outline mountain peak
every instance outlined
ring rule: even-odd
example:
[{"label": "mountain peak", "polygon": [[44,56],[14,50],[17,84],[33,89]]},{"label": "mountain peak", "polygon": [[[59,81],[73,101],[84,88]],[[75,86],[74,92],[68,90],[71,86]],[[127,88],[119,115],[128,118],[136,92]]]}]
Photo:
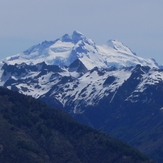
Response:
[{"label": "mountain peak", "polygon": [[80,32],[76,30],[74,30],[72,35],[75,35],[82,36],[84,35]]},{"label": "mountain peak", "polygon": [[66,34],[62,36],[61,41],[66,42],[71,42],[72,41],[71,37],[67,34]]},{"label": "mountain peak", "polygon": [[77,43],[78,41],[83,39],[84,37],[84,35],[78,31],[75,30],[72,35],[72,39],[74,43]]},{"label": "mountain peak", "polygon": [[60,40],[63,42],[72,42],[76,44],[78,41],[83,40],[83,38],[85,38],[83,34],[81,32],[74,30],[76,31],[73,31],[72,35],[66,34],[62,36]]},{"label": "mountain peak", "polygon": [[114,39],[111,39],[107,41],[107,45],[112,47],[116,49],[118,44],[120,46],[125,46],[119,41]]},{"label": "mountain peak", "polygon": [[135,53],[134,53],[126,46],[121,42],[120,42],[117,40],[108,40],[107,43],[108,46],[113,48],[114,49],[123,53],[134,54],[135,56]]}]

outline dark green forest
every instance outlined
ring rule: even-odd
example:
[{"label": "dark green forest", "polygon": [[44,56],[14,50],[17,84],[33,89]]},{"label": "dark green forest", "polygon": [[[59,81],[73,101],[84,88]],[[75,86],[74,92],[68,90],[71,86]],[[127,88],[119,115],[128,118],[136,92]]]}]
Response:
[{"label": "dark green forest", "polygon": [[7,89],[0,88],[0,162],[7,163],[68,163],[137,163],[148,163],[153,161],[149,160],[145,155],[141,153],[137,150],[122,142],[113,138],[108,135],[101,132],[95,130],[89,127],[82,125],[74,120],[61,110],[51,108],[42,102],[33,98],[22,95],[16,92],[13,92]]}]

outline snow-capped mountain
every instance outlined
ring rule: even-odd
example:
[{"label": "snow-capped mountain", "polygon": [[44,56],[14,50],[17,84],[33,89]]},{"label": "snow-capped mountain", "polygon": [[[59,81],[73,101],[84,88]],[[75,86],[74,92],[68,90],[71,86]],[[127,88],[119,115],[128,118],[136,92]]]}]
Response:
[{"label": "snow-capped mountain", "polygon": [[110,134],[131,144],[148,154],[153,154],[153,152],[163,151],[163,140],[162,136],[163,114],[163,71],[153,59],[146,59],[139,57],[124,45],[116,40],[110,40],[104,45],[98,45],[90,39],[86,38],[82,33],[75,31],[71,36],[67,34],[54,41],[45,41],[40,44],[34,46],[24,52],[7,58],[0,63],[0,86],[22,93],[22,94],[32,96],[45,102],[49,105],[53,107],[62,109],[72,116],[80,122]]},{"label": "snow-capped mountain", "polygon": [[9,57],[7,57],[4,61],[9,64],[15,64],[15,63],[19,64],[23,62],[29,64],[35,64],[39,63],[44,62],[49,65],[68,66],[73,63],[77,59],[81,61],[84,66],[89,70],[90,70],[95,67],[104,68],[113,66],[116,67],[125,67],[134,66],[138,64],[142,65],[143,66],[158,67],[157,63],[154,60],[150,59],[145,59],[137,56],[127,47],[120,42],[113,40],[108,41],[106,45],[96,45],[96,43],[90,39],[86,38],[83,34],[75,30],[71,36],[67,34],[66,34],[60,38],[55,40],[56,41],[45,41],[40,44],[33,46],[27,50],[22,53]]}]

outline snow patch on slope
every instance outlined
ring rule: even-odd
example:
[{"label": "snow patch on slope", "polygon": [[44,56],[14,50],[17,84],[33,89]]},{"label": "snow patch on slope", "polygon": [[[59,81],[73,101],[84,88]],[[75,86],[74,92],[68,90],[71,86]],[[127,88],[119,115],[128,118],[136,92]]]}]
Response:
[{"label": "snow patch on slope", "polygon": [[[50,95],[54,97],[59,101],[65,106],[69,104],[69,102],[74,103],[74,106],[73,111],[77,113],[77,112],[81,112],[81,110],[78,110],[79,106],[91,106],[96,104],[99,100],[113,92],[117,89],[123,84],[124,80],[127,80],[131,74],[131,71],[127,71],[123,69],[119,70],[107,71],[102,75],[99,74],[101,73],[96,70],[88,72],[79,78],[71,82],[71,81],[66,83],[68,84],[64,85],[58,85],[64,92],[57,90],[54,89],[52,94]],[[106,86],[102,85],[109,76],[114,76],[115,78],[114,82],[110,83],[110,84]]]},{"label": "snow patch on slope", "polygon": [[159,71],[155,69],[149,69],[151,70],[147,73],[144,73],[142,76],[141,81],[136,88],[132,93],[126,100],[126,101],[130,101],[134,103],[138,101],[139,99],[140,101],[139,96],[139,94],[144,92],[148,87],[152,85],[156,85],[163,82],[163,71]]}]

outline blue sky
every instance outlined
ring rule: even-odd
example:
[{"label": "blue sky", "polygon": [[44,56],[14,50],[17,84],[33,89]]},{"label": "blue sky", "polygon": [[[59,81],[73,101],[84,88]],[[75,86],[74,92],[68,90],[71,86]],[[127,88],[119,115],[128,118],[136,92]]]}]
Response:
[{"label": "blue sky", "polygon": [[31,0],[26,1],[20,0],[0,0],[0,59],[16,54],[25,50],[34,45],[46,40],[54,40],[60,37],[66,33],[71,34],[74,30],[78,30],[87,37],[93,39],[98,44],[105,44],[110,39],[117,39],[126,45],[139,56],[146,58],[154,58],[159,64],[163,64],[163,9],[162,11],[163,4],[163,0],[139,0],[135,1],[127,0],[99,0],[101,1],[87,0]]}]

